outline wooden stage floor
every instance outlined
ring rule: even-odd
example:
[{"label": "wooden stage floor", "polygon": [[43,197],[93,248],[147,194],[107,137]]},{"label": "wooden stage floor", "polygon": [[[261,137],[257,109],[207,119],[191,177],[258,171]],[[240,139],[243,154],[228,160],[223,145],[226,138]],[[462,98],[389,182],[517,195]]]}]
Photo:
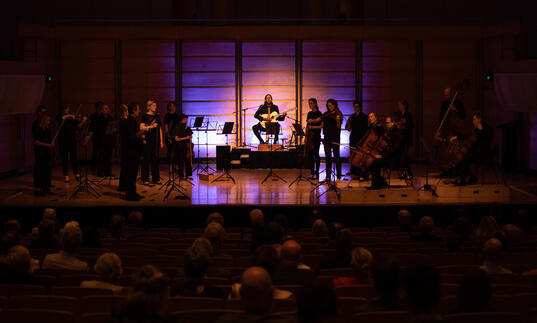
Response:
[{"label": "wooden stage floor", "polygon": [[[176,198],[179,194],[172,192],[167,200],[163,200],[165,189],[159,190],[159,186],[147,187],[138,184],[138,192],[146,197],[139,202],[130,202],[123,199],[124,194],[117,192],[118,180],[104,180],[101,184],[93,184],[102,196],[98,199],[83,191],[72,199],[68,198],[78,183],[74,181],[68,184],[64,183],[60,167],[53,169],[53,191],[57,194],[44,197],[34,197],[32,185],[32,173],[0,180],[0,205],[12,207],[96,207],[149,206],[166,207],[223,205],[230,206],[313,206],[346,205],[369,206],[404,205],[411,206],[503,203],[508,204],[537,204],[537,176],[515,175],[506,176],[504,184],[496,185],[492,174],[486,178],[484,185],[473,185],[460,188],[445,182],[432,173],[428,181],[436,190],[438,197],[433,196],[431,192],[416,189],[425,183],[423,170],[415,170],[416,176],[411,187],[405,187],[404,182],[393,177],[391,183],[395,187],[373,191],[367,189],[369,182],[359,183],[348,178],[337,183],[338,193],[328,190],[325,184],[317,188],[306,180],[289,187],[289,185],[298,175],[298,170],[290,169],[278,169],[274,171],[287,181],[269,180],[264,184],[260,184],[269,170],[236,169],[231,171],[231,175],[236,179],[236,185],[231,182],[211,182],[200,180],[195,173],[192,185],[183,182],[186,198]],[[167,169],[162,165],[161,175],[167,180]],[[119,168],[115,165],[114,173],[119,175]],[[344,164],[343,171],[348,171],[348,164]],[[95,176],[90,175],[90,180],[97,180]]]}]

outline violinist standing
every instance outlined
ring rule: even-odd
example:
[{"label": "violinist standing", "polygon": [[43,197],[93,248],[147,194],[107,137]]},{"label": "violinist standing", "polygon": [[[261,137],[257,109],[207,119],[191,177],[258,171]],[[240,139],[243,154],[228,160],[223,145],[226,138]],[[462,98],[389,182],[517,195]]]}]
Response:
[{"label": "violinist standing", "polygon": [[76,116],[72,113],[69,105],[65,105],[60,107],[59,113],[57,117],[58,128],[60,128],[57,136],[62,165],[63,176],[66,183],[70,183],[69,172],[69,160],[70,160],[74,176],[77,181],[80,177],[77,155],[77,138],[76,131],[86,123],[87,119],[85,116]]},{"label": "violinist standing", "polygon": [[[367,115],[363,113],[362,108],[362,103],[356,99],[353,103],[354,110],[354,114],[350,116],[345,126],[345,130],[350,131],[349,141],[349,145],[354,148],[356,147],[359,142],[367,132],[368,128],[368,119]],[[360,175],[361,171],[356,167],[351,164],[350,174],[356,175]]]},{"label": "violinist standing", "polygon": [[191,142],[193,133],[191,129],[187,126],[188,118],[185,114],[180,114],[177,119],[178,119],[178,123],[173,129],[171,134],[173,138],[175,146],[175,160],[177,165],[178,171],[178,175],[181,179],[187,177],[187,178],[191,179],[192,173],[192,167],[190,158],[192,151]]},{"label": "violinist standing", "polygon": [[110,108],[107,104],[104,104],[102,108],[102,115],[99,119],[95,129],[95,137],[97,141],[97,146],[99,150],[97,161],[97,173],[99,177],[111,177],[115,176],[111,172],[111,166],[113,149],[115,144],[115,136],[117,132],[117,124],[112,115]]},{"label": "violinist standing", "polygon": [[320,112],[315,98],[311,98],[307,101],[311,110],[307,115],[306,145],[308,165],[310,166],[311,175],[310,179],[314,180],[318,179],[320,163],[320,158],[319,153],[321,138],[321,130],[323,127],[322,113]]},{"label": "violinist standing", "polygon": [[343,116],[338,107],[338,102],[334,99],[328,99],[326,104],[327,110],[323,115],[323,123],[324,145],[326,164],[326,178],[330,181],[332,172],[332,158],[336,165],[336,173],[337,179],[341,179],[342,175],[341,168],[340,152],[339,149],[341,126]]},{"label": "violinist standing", "polygon": [[35,196],[44,196],[47,194],[53,194],[50,190],[51,184],[51,166],[50,166],[52,151],[54,148],[54,144],[51,131],[51,117],[47,114],[44,113],[38,117],[37,121],[33,130],[34,144],[34,155],[35,159],[34,172],[34,180]]},{"label": "violinist standing", "polygon": [[[143,184],[147,186],[154,186],[154,184],[160,185],[159,164],[159,151],[164,148],[163,135],[162,133],[160,116],[157,111],[157,106],[156,102],[152,100],[148,100],[146,103],[146,113],[142,116],[140,124],[140,130],[144,131],[144,136],[142,150],[142,168],[141,175]],[[149,182],[149,172],[151,169],[152,183]]]}]

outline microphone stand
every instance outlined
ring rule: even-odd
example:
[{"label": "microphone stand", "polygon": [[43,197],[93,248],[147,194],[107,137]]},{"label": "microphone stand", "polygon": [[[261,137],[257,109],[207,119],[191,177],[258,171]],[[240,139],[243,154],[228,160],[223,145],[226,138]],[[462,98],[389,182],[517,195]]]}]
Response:
[{"label": "microphone stand", "polygon": [[425,184],[418,188],[418,191],[422,191],[421,190],[429,192],[434,196],[438,198],[439,197],[437,193],[435,188],[433,188],[433,186],[429,184],[429,180],[430,160],[430,154],[431,152],[426,144],[423,139],[423,137],[420,137],[420,142],[423,146],[427,155],[426,162]]}]

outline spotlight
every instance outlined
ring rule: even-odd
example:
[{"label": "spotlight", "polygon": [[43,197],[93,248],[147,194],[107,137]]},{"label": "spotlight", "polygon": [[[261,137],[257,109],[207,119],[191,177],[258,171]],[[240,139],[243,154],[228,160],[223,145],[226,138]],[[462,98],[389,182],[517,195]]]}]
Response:
[{"label": "spotlight", "polygon": [[51,83],[53,80],[53,76],[49,74],[46,74],[45,77],[45,82],[47,83]]},{"label": "spotlight", "polygon": [[489,73],[485,75],[485,80],[489,82],[493,82],[495,78],[494,73]]}]

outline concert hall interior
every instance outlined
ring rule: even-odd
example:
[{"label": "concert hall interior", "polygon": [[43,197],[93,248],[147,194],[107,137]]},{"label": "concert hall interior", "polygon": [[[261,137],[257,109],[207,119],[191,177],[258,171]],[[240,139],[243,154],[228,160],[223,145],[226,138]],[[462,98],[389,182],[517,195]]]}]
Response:
[{"label": "concert hall interior", "polygon": [[537,322],[537,132],[537,2],[528,0],[425,1],[421,0],[81,0],[3,1],[0,41],[0,322],[321,322],[388,321],[429,322]]}]

